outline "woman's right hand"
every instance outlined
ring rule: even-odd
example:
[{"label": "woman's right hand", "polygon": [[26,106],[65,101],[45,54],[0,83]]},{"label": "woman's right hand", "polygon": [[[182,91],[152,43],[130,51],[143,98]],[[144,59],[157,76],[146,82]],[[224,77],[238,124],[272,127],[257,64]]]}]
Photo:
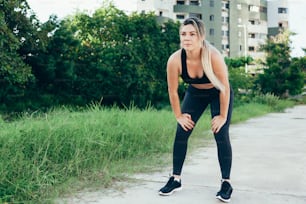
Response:
[{"label": "woman's right hand", "polygon": [[185,114],[181,114],[178,118],[177,116],[177,121],[185,131],[191,130],[193,129],[195,124],[193,120],[192,119],[190,114],[184,113]]}]

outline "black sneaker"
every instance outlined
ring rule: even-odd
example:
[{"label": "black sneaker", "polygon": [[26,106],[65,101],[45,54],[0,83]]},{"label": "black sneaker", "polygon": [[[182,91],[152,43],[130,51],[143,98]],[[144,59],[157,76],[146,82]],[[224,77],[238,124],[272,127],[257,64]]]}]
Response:
[{"label": "black sneaker", "polygon": [[182,189],[182,185],[180,181],[174,180],[174,176],[171,176],[169,180],[165,186],[159,190],[159,194],[165,196],[171,195],[173,192],[178,191]]},{"label": "black sneaker", "polygon": [[231,185],[228,181],[223,181],[221,187],[220,191],[216,193],[216,198],[222,201],[227,203],[230,202],[231,196],[233,189]]}]

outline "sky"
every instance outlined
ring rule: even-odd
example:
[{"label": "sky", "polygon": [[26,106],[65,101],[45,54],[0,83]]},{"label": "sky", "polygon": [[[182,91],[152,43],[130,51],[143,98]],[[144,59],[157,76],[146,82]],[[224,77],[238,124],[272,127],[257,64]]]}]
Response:
[{"label": "sky", "polygon": [[[27,0],[30,6],[34,11],[40,20],[43,22],[47,21],[51,14],[56,14],[60,19],[64,17],[77,11],[81,11],[92,12],[98,8],[103,4],[103,0]],[[291,31],[298,34],[292,37],[291,36],[292,44],[292,56],[297,57],[304,56],[304,53],[301,48],[306,48],[306,25],[305,27],[306,19],[306,0],[289,0],[289,26]],[[136,4],[137,0],[113,0],[116,7],[122,10],[129,12],[136,10]]]},{"label": "sky", "polygon": [[[47,21],[50,15],[52,14],[56,14],[60,19],[63,18],[68,15],[71,14],[75,13],[77,11],[93,12],[94,11],[98,8],[102,6],[104,0],[27,0],[31,8],[35,12],[39,19],[43,22]],[[136,4],[137,0],[112,0],[115,6],[121,10],[127,11],[128,12],[134,10],[136,10]]]},{"label": "sky", "polygon": [[306,0],[289,0],[289,25],[290,31],[297,33],[296,35],[291,37],[293,50],[291,55],[297,57],[304,56],[304,51],[300,48],[306,48],[306,25],[305,27],[306,21]]}]

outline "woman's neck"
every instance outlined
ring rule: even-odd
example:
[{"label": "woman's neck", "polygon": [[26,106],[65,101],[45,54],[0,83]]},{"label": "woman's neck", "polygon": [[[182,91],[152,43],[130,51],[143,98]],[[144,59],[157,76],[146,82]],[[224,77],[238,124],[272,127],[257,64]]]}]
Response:
[{"label": "woman's neck", "polygon": [[194,49],[192,50],[186,50],[187,59],[190,60],[199,60],[201,57],[201,49]]}]

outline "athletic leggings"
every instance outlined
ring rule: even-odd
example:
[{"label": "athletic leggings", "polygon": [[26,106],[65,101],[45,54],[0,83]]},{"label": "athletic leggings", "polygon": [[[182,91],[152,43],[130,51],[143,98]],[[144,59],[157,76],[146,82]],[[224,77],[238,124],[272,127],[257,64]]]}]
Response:
[{"label": "athletic leggings", "polygon": [[[216,88],[206,89],[197,89],[190,84],[183,99],[182,106],[182,113],[187,113],[191,115],[192,120],[196,123],[209,104],[211,109],[211,117],[213,117],[220,114],[220,107],[219,92]],[[230,179],[230,175],[232,160],[232,152],[230,140],[229,135],[229,128],[231,117],[233,101],[233,92],[231,88],[230,95],[230,100],[226,122],[217,134],[213,134],[217,145],[218,153],[218,159],[220,167],[221,173],[223,179]],[[185,131],[178,123],[177,128],[174,144],[173,151],[173,174],[177,175],[181,175],[181,173],[187,150],[188,139],[192,132],[192,130]]]}]

